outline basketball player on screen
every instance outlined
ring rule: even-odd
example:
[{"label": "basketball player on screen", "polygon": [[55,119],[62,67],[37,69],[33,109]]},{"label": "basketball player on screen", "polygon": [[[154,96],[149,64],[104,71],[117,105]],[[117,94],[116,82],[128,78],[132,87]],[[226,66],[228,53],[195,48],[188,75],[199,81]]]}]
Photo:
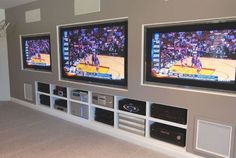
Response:
[{"label": "basketball player on screen", "polygon": [[99,70],[100,62],[96,53],[94,52],[93,51],[92,58],[92,65],[95,65],[96,66],[96,70],[98,73]]},{"label": "basketball player on screen", "polygon": [[199,58],[197,58],[195,65],[196,70],[197,68],[197,73],[201,73],[200,72],[202,69],[202,64]]},{"label": "basketball player on screen", "polygon": [[187,60],[188,57],[187,56],[182,54],[181,57],[180,62],[181,60],[181,66],[183,67],[187,67],[188,65],[188,58]]},{"label": "basketball player on screen", "polygon": [[193,67],[197,69],[197,73],[201,73],[200,72],[202,69],[202,64],[197,54],[197,53],[194,52],[193,56],[192,57],[192,61],[191,59],[192,63],[191,67]]},{"label": "basketball player on screen", "polygon": [[84,58],[83,56],[84,60],[84,63],[87,65],[89,65],[89,54],[88,53],[84,53]]},{"label": "basketball player on screen", "polygon": [[191,67],[195,67],[197,60],[198,59],[197,52],[193,52],[191,62]]}]

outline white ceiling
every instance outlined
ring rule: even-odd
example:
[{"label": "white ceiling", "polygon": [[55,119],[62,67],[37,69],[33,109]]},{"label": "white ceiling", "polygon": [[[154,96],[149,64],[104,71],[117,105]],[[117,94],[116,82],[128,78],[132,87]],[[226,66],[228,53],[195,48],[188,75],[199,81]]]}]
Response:
[{"label": "white ceiling", "polygon": [[35,1],[37,0],[0,0],[0,9],[5,9],[14,7],[20,5],[28,3]]}]

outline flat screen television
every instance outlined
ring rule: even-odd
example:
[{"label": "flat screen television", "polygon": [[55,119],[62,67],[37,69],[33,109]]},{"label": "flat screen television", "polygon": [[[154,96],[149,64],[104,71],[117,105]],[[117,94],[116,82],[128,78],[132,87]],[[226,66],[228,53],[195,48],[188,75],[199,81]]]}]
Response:
[{"label": "flat screen television", "polygon": [[95,24],[89,24],[81,25],[65,26],[59,27],[60,50],[61,62],[61,78],[66,79],[77,81],[82,81],[95,83],[106,84],[117,86],[127,86],[127,76],[128,38],[128,21],[121,21],[119,22],[110,22]]},{"label": "flat screen television", "polygon": [[42,70],[47,71],[51,71],[51,52],[50,39],[50,35],[46,34],[48,35],[39,35],[25,36],[21,36],[22,51],[23,61],[23,68],[26,69]]},{"label": "flat screen television", "polygon": [[209,21],[205,23],[181,24],[164,26],[146,27],[145,32],[145,49],[144,49],[146,61],[145,65],[146,81],[151,82],[167,83],[180,85],[201,87],[218,89],[229,90],[236,90],[236,21],[209,22]]}]

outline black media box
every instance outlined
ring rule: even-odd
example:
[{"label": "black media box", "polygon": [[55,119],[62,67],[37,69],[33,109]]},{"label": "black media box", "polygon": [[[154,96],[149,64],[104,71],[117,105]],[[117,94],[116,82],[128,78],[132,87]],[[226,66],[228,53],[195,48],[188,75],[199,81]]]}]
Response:
[{"label": "black media box", "polygon": [[42,83],[38,82],[38,90],[39,92],[50,93],[50,88],[49,84]]},{"label": "black media box", "polygon": [[119,109],[125,111],[132,113],[143,115],[145,116],[146,114],[146,102],[142,101],[133,100],[129,99],[123,99],[119,101]]},{"label": "black media box", "polygon": [[50,96],[42,95],[39,96],[40,100],[40,104],[48,106],[50,106]]},{"label": "black media box", "polygon": [[174,107],[158,104],[152,104],[151,107],[151,117],[152,117],[169,121],[186,125],[187,123],[187,109],[185,109]]},{"label": "black media box", "polygon": [[101,109],[97,108],[95,108],[95,120],[99,122],[107,124],[113,126],[114,124],[114,112]]},{"label": "black media box", "polygon": [[186,130],[181,128],[171,126],[159,123],[153,123],[151,126],[150,132],[150,136],[156,139],[171,143],[176,145],[184,147],[186,143]]}]

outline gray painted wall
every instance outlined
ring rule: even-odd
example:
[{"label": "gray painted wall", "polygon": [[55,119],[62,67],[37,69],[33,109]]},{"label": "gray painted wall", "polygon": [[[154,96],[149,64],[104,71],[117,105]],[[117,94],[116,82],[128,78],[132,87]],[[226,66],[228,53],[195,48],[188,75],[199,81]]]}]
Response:
[{"label": "gray painted wall", "polygon": [[[10,93],[9,76],[8,60],[7,45],[7,41],[6,36],[2,36],[1,38],[0,36],[0,75],[0,101],[5,101],[10,100]],[[0,10],[0,21],[5,19],[5,10],[1,9]]]},{"label": "gray painted wall", "polygon": [[[144,100],[182,107],[189,109],[188,118],[187,151],[194,152],[194,122],[196,117],[203,117],[219,121],[236,124],[236,93],[231,93],[217,92],[210,90],[202,90],[190,88],[182,88],[178,87],[174,88],[163,86],[150,87],[141,85],[141,70],[142,42],[141,38],[142,34],[142,24],[151,23],[170,22],[191,20],[215,18],[236,16],[236,12],[235,8],[236,4],[236,0],[202,0],[198,1],[194,0],[130,0],[101,0],[101,12],[88,14],[79,16],[74,16],[74,0],[40,0],[26,5],[6,10],[6,17],[12,24],[8,32],[9,65],[10,69],[11,96],[18,99],[24,100],[23,87],[23,83],[29,83],[34,84],[35,81],[41,81],[63,85],[98,92],[124,96],[136,99]],[[58,66],[56,25],[105,19],[116,18],[119,17],[129,17],[129,45],[128,49],[129,53],[128,82],[128,90],[112,89],[105,87],[98,87],[94,85],[85,85],[78,83],[72,83],[62,82],[58,80]],[[52,74],[26,71],[21,71],[20,50],[20,46],[19,35],[24,34],[40,33],[41,32],[51,32],[52,54]],[[28,24],[25,24],[24,15],[26,10],[41,8],[41,17],[42,21]]]},{"label": "gray painted wall", "polygon": [[0,9],[0,21],[5,19],[5,10],[4,9]]}]

